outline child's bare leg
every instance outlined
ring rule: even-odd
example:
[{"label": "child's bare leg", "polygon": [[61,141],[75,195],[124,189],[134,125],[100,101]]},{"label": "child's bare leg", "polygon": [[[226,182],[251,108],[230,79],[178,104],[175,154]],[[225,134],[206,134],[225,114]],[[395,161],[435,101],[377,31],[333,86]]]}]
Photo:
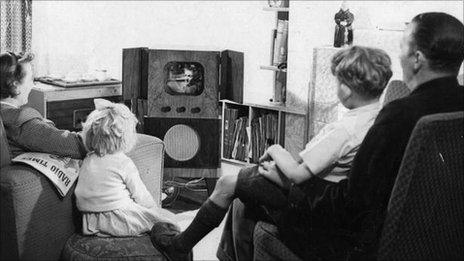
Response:
[{"label": "child's bare leg", "polygon": [[209,199],[210,200],[220,207],[225,209],[229,207],[235,197],[235,191],[237,180],[238,175],[236,174],[231,175],[229,174],[230,175],[225,175],[220,177],[217,182],[214,190],[210,196]]}]

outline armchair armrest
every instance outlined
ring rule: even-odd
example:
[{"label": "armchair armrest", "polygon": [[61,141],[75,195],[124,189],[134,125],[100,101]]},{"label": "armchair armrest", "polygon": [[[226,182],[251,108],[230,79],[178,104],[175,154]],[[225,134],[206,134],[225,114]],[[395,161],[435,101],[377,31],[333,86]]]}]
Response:
[{"label": "armchair armrest", "polygon": [[67,238],[75,232],[78,220],[73,198],[74,186],[63,200],[59,196],[53,184],[43,175],[31,167],[19,164],[2,166],[0,173],[0,207],[2,211],[0,218],[1,251],[0,260],[58,260],[63,246]]},{"label": "armchair armrest", "polygon": [[137,134],[137,142],[134,148],[127,154],[134,162],[140,174],[142,180],[158,205],[161,206],[161,192],[163,179],[164,159],[164,143],[159,139],[155,137],[143,134]]}]

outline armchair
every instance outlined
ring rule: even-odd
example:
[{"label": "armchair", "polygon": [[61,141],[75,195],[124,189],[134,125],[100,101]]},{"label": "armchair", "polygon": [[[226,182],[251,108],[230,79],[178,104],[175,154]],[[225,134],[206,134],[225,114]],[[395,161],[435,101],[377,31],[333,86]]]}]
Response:
[{"label": "armchair", "polygon": [[423,117],[417,124],[408,143],[389,203],[387,214],[379,247],[379,260],[464,260],[464,163],[463,159],[464,151],[464,112],[460,112],[436,114]]},{"label": "armchair", "polygon": [[[73,193],[75,185],[64,198],[61,198],[49,180],[36,170],[26,165],[10,163],[8,145],[2,121],[0,116],[0,147],[1,151],[0,174],[0,245],[0,260],[35,260],[84,259],[105,258],[109,260],[121,259],[128,260],[132,258],[139,260],[165,260],[161,253],[153,247],[148,236],[132,238],[108,238],[96,245],[92,242],[88,245],[88,239],[95,240],[99,238],[85,237],[80,236],[80,241],[76,241],[81,233],[81,222],[80,215],[76,207]],[[164,144],[158,139],[149,135],[138,134],[138,140],[136,146],[128,155],[135,163],[145,184],[157,203],[161,205],[161,193],[163,166]],[[66,242],[66,251],[63,250]]]},{"label": "armchair", "polygon": [[409,90],[407,86],[403,81],[397,80],[392,80],[388,85],[386,91],[385,89],[385,94],[384,98],[383,103],[384,106],[390,102],[399,98],[405,97],[409,95],[411,91]]}]

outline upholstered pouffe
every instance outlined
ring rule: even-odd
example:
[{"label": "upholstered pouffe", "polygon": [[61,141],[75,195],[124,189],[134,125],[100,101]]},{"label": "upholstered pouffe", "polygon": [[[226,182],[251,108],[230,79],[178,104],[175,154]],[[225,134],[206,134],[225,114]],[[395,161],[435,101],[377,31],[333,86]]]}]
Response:
[{"label": "upholstered pouffe", "polygon": [[140,237],[129,237],[117,238],[115,237],[105,238],[93,236],[84,236],[79,233],[75,233],[67,240],[62,253],[62,259],[66,261],[89,260],[135,260],[140,261],[149,260],[163,261],[167,259],[152,245],[149,235],[145,235]]}]

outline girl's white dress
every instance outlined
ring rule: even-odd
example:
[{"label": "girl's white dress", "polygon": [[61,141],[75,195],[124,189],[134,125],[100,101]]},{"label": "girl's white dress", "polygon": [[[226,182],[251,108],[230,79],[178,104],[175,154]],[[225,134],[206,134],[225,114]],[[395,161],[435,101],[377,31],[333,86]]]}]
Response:
[{"label": "girl's white dress", "polygon": [[77,206],[83,215],[83,234],[87,235],[108,236],[137,236],[143,233],[150,231],[154,223],[158,221],[174,222],[174,215],[168,211],[163,209],[156,204],[141,179],[138,171],[132,160],[123,153],[119,152],[101,157],[91,152],[84,160],[79,173],[78,182],[75,191]]}]

